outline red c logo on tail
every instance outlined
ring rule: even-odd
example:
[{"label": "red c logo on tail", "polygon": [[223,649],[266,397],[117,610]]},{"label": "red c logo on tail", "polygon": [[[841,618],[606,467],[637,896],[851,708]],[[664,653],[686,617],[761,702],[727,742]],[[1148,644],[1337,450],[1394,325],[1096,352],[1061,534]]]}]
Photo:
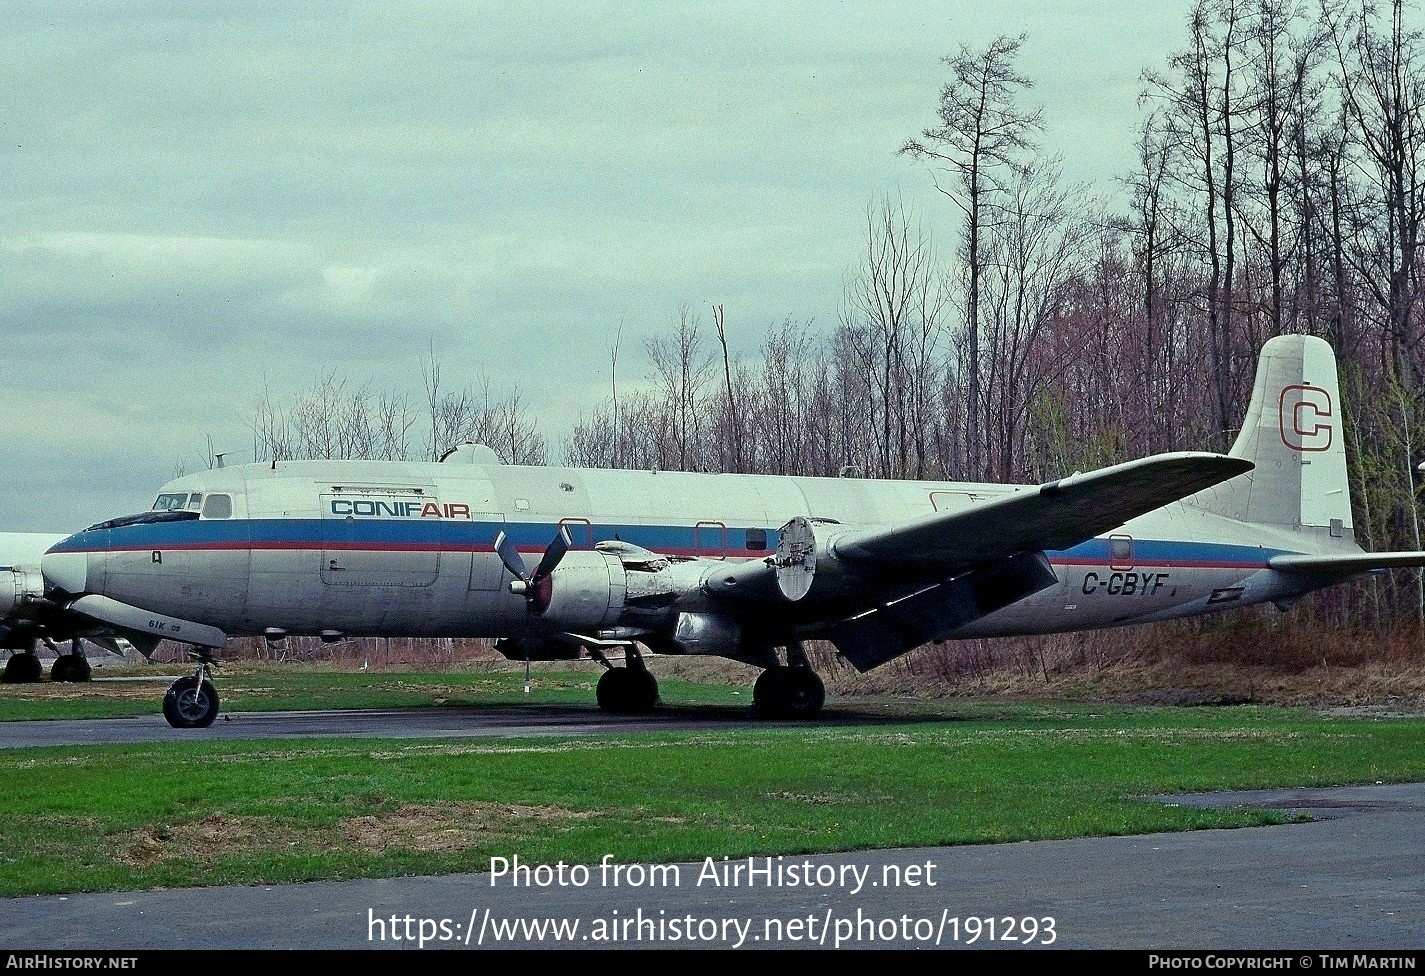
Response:
[{"label": "red c logo on tail", "polygon": [[1279,425],[1282,441],[1291,450],[1302,452],[1320,452],[1328,450],[1332,443],[1333,424],[1326,421],[1333,417],[1330,393],[1321,388],[1304,385],[1294,385],[1283,388],[1279,401]]}]

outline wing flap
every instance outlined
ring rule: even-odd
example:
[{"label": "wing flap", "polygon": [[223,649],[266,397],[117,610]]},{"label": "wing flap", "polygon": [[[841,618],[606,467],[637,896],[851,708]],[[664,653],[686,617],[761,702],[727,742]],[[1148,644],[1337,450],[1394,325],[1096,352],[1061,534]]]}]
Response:
[{"label": "wing flap", "polygon": [[925,643],[946,638],[962,626],[1055,584],[1058,580],[1042,553],[1022,554],[875,607],[832,626],[826,636],[861,673]]},{"label": "wing flap", "polygon": [[1252,461],[1209,453],[1183,452],[1152,456],[1061,479],[954,512],[938,513],[897,525],[850,532],[835,539],[835,555],[850,561],[932,569],[950,569],[1002,559],[1017,553],[1066,549],[1120,526],[1125,522],[1252,470]]}]

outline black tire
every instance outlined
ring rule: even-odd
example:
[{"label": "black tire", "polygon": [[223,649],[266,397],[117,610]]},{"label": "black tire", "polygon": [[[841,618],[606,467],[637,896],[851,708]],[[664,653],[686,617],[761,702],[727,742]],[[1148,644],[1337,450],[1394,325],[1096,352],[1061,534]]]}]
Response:
[{"label": "black tire", "polygon": [[753,691],[754,708],[758,716],[769,719],[807,719],[816,717],[822,709],[825,699],[825,687],[818,675],[808,667],[778,665],[765,669],[755,683]]},{"label": "black tire", "polygon": [[51,668],[50,677],[53,682],[89,682],[92,678],[92,669],[85,657],[71,653],[58,656]]},{"label": "black tire", "polygon": [[784,717],[785,697],[784,687],[787,669],[783,666],[775,665],[765,669],[755,682],[753,692],[753,705],[755,713],[762,718],[773,719]]},{"label": "black tire", "polygon": [[163,701],[163,714],[173,728],[203,728],[211,725],[219,712],[219,699],[214,684],[206,678],[200,682],[195,676],[189,676],[176,681],[168,688]]},{"label": "black tire", "polygon": [[655,677],[641,667],[611,667],[601,676],[596,689],[597,702],[602,709],[611,713],[630,714],[645,713],[653,710],[658,700],[658,685]]},{"label": "black tire", "polygon": [[783,684],[783,713],[786,717],[796,719],[810,719],[820,714],[825,700],[825,690],[824,683],[814,671],[807,667],[788,668]]},{"label": "black tire", "polygon": [[4,683],[33,683],[41,681],[43,676],[43,667],[37,655],[33,652],[25,651],[10,655],[6,663],[2,679]]},{"label": "black tire", "polygon": [[601,709],[614,713],[624,713],[629,711],[632,694],[629,668],[624,667],[610,667],[601,676],[596,687],[596,698]]},{"label": "black tire", "polygon": [[622,668],[607,668],[598,680],[596,687],[596,700],[601,709],[611,712],[617,712],[622,711],[621,705],[624,697],[623,690],[625,681],[622,676],[626,670]]},{"label": "black tire", "polygon": [[629,711],[637,713],[644,713],[651,712],[657,705],[659,698],[658,684],[656,678],[649,672],[642,668],[630,669],[629,689],[630,693]]}]

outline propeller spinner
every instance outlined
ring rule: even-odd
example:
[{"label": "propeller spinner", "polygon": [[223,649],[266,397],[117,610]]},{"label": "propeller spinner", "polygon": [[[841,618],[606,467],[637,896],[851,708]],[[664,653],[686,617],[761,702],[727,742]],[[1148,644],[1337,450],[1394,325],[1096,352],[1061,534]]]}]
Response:
[{"label": "propeller spinner", "polygon": [[549,607],[552,594],[552,574],[572,545],[572,539],[566,526],[561,524],[554,539],[546,549],[538,565],[532,574],[528,572],[523,557],[515,544],[502,530],[496,538],[494,547],[506,569],[516,578],[510,582],[510,592],[525,595],[530,611],[539,615]]}]

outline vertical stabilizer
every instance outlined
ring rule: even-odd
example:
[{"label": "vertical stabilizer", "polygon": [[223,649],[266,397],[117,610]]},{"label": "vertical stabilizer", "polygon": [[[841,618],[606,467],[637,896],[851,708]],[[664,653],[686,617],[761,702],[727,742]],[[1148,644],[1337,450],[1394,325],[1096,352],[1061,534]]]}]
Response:
[{"label": "vertical stabilizer", "polygon": [[1239,520],[1280,526],[1328,528],[1333,536],[1351,538],[1352,519],[1337,373],[1333,351],[1325,340],[1315,336],[1288,335],[1271,338],[1263,347],[1248,412],[1229,455],[1254,461],[1255,470],[1196,496],[1193,504]]}]

